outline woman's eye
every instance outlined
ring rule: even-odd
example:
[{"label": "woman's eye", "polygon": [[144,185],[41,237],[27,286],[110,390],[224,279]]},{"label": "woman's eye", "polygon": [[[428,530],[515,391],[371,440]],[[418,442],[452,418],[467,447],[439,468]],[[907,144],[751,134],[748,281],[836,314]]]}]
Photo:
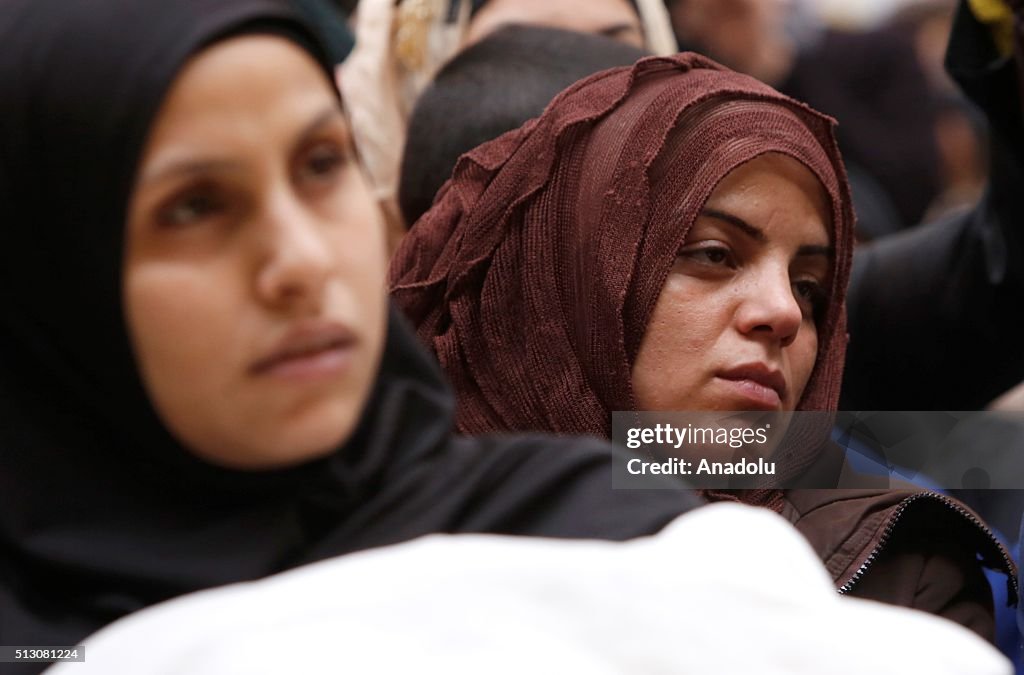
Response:
[{"label": "woman's eye", "polygon": [[709,262],[713,264],[721,264],[727,261],[728,257],[728,253],[725,249],[714,248],[710,249],[704,249],[698,252]]},{"label": "woman's eye", "polygon": [[225,208],[224,202],[214,194],[204,192],[188,193],[172,200],[168,205],[160,210],[157,219],[159,224],[163,226],[176,227],[190,225],[218,214]]},{"label": "woman's eye", "polygon": [[314,147],[305,155],[299,168],[300,177],[317,181],[322,181],[333,178],[346,163],[346,155],[344,149],[333,144],[321,144]]},{"label": "woman's eye", "polygon": [[732,265],[732,258],[731,251],[724,246],[710,245],[684,249],[680,251],[679,256],[700,264],[712,266]]},{"label": "woman's eye", "polygon": [[796,281],[793,286],[799,301],[805,308],[805,313],[815,319],[819,318],[825,307],[827,299],[825,290],[821,283],[813,280]]}]

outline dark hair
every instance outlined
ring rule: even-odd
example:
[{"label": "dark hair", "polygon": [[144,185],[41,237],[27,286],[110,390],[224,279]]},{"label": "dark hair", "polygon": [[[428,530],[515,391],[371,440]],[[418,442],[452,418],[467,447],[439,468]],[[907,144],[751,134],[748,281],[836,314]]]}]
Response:
[{"label": "dark hair", "polygon": [[460,53],[444,66],[418,100],[412,113],[402,160],[398,194],[399,205],[406,223],[410,226],[429,209],[437,192],[448,178],[461,155],[538,115],[559,92],[578,80],[604,69],[630,64],[647,55],[644,51],[603,36],[536,26],[511,25],[502,28]]}]

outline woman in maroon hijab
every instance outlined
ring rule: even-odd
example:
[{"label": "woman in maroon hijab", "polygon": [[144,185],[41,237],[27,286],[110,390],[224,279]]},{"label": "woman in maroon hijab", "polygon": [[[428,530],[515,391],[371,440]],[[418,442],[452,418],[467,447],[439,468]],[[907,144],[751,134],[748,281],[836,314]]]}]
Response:
[{"label": "woman in maroon hijab", "polygon": [[[536,119],[464,156],[429,212],[413,228],[391,263],[392,294],[441,362],[458,393],[458,428],[466,434],[534,430],[611,435],[611,410],[836,410],[846,341],[844,304],[852,251],[854,222],[844,169],[833,134],[833,121],[755,81],[695,55],[644,59],[633,67],[601,72],[568,88]],[[840,591],[941,614],[993,639],[992,600],[977,554],[990,566],[1009,571],[1013,564],[977,518],[954,500],[927,492],[870,490],[759,490],[742,493],[707,493],[711,499],[737,499],[774,509],[790,519],[817,550]],[[809,467],[824,439],[794,463]]]}]

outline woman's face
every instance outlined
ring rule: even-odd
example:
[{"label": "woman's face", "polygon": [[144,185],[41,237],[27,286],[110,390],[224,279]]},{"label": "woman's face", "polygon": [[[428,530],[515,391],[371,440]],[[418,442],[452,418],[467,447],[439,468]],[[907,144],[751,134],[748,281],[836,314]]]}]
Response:
[{"label": "woman's face", "polygon": [[195,454],[215,464],[240,469],[271,469],[296,464],[331,453],[352,433],[367,400],[379,366],[386,327],[384,235],[374,201],[353,158],[348,129],[326,75],[306,52],[283,38],[252,35],[225,40],[201,52],[180,72],[155,120],[130,199],[123,272],[126,319],[142,379],[158,413],[172,433]]},{"label": "woman's face", "polygon": [[827,223],[831,223],[828,197],[817,178],[797,160],[778,154],[767,154],[745,164],[728,174],[709,197],[679,252],[653,310],[632,371],[632,382],[638,409],[655,411],[744,410],[795,410],[815,365],[818,343],[816,318],[824,309],[833,256]]}]

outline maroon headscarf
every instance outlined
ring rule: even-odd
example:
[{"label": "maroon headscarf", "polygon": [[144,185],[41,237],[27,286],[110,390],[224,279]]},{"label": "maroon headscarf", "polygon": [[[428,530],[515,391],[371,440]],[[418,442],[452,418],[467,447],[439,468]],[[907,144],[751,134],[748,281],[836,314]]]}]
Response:
[{"label": "maroon headscarf", "polygon": [[852,253],[854,220],[844,170],[833,133],[833,120],[749,77],[738,74],[694,53],[643,59],[634,66],[604,71],[577,83],[558,96],[538,118],[463,156],[432,209],[414,225],[393,259],[390,277],[393,298],[414,324],[421,339],[433,349],[458,394],[458,430],[470,434],[500,431],[540,431],[611,436],[611,411],[636,409],[630,375],[646,326],[674,260],[700,210],[719,182],[739,165],[768,152],[786,154],[810,168],[831,198],[833,243],[836,253],[826,309],[818,320],[819,347],[815,367],[797,408],[804,410],[836,410],[846,341],[844,302]]}]

